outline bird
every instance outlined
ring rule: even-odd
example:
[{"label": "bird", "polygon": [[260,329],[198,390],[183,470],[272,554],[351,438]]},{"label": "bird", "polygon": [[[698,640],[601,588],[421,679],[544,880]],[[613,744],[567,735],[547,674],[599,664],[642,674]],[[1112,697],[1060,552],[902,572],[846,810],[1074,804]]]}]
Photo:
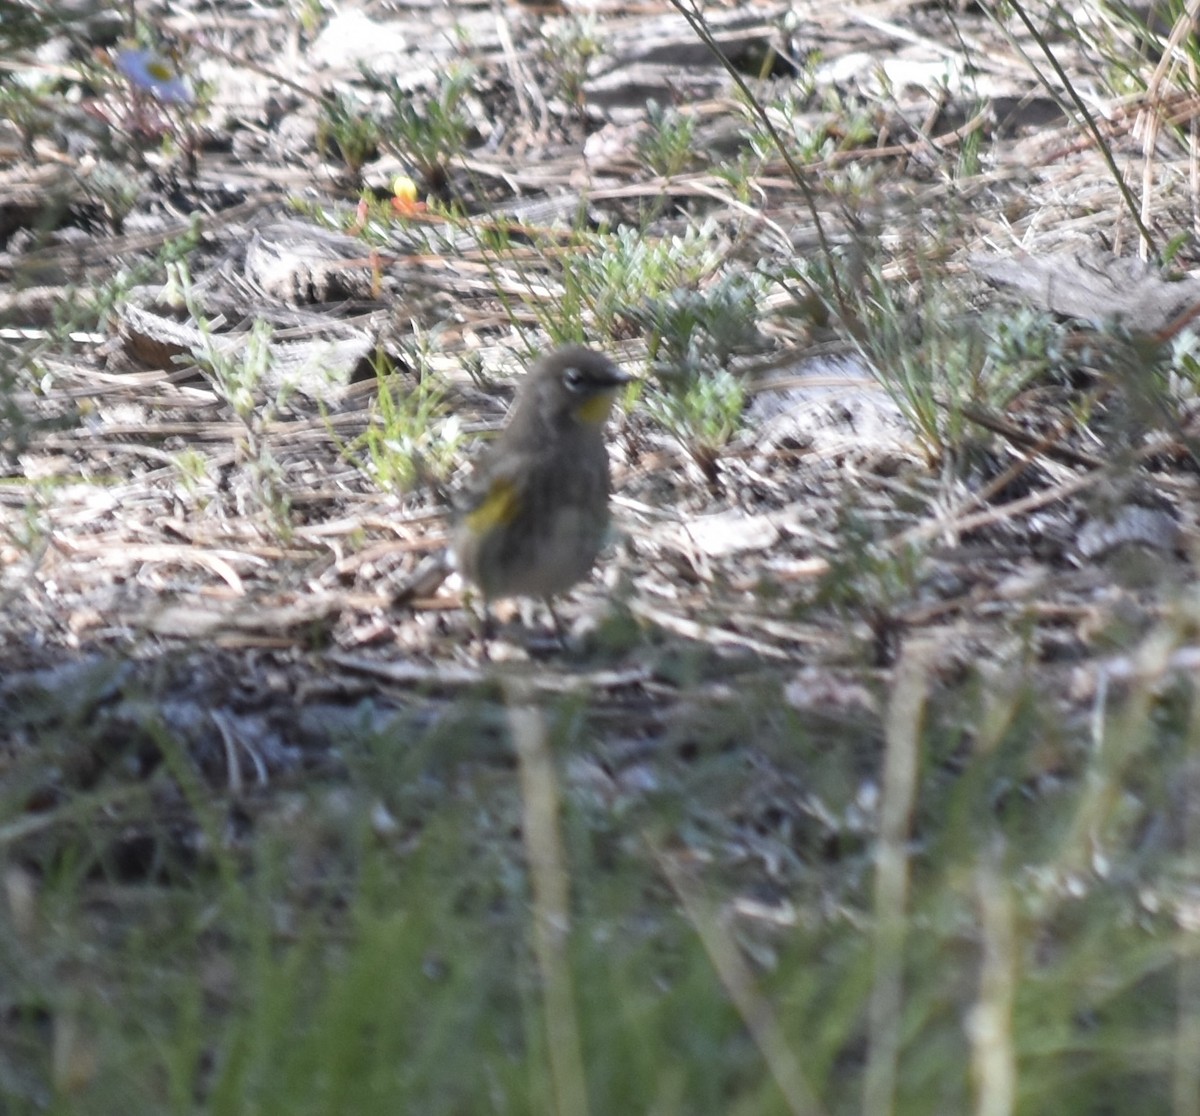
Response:
[{"label": "bird", "polygon": [[603,353],[581,345],[568,345],[549,352],[534,363],[521,381],[505,429],[477,460],[459,499],[452,534],[451,559],[461,575],[479,589],[488,623],[488,606],[495,600],[516,597],[539,598],[546,602],[561,636],[552,600],[588,575],[608,537],[611,482],[605,428],[617,391],[633,379]]}]

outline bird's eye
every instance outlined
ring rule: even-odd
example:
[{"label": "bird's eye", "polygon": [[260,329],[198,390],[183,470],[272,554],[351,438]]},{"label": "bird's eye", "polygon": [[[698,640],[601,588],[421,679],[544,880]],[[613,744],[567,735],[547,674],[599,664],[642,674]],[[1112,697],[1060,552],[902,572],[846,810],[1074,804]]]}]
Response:
[{"label": "bird's eye", "polygon": [[582,370],[574,366],[568,366],[563,371],[563,381],[565,385],[570,391],[575,392],[582,390],[584,383],[584,376]]}]

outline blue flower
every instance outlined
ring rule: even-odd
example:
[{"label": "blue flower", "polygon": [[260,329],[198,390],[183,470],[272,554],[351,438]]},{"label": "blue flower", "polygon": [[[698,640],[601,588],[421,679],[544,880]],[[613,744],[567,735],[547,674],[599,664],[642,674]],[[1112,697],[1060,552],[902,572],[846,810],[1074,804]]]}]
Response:
[{"label": "blue flower", "polygon": [[179,105],[191,105],[195,99],[192,90],[186,79],[180,76],[172,63],[162,56],[145,49],[128,48],[119,50],[115,54],[116,67],[136,89],[151,94],[164,104]]}]

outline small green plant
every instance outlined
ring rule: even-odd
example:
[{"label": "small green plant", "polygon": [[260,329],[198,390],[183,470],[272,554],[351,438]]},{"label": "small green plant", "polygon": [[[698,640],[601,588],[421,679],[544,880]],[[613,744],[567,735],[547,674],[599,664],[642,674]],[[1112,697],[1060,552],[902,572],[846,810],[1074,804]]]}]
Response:
[{"label": "small green plant", "polygon": [[1200,389],[1200,354],[1195,333],[1188,327],[1166,341],[1120,322],[1109,322],[1081,354],[1082,361],[1102,377],[1107,398],[1101,412],[1092,415],[1092,427],[1102,424],[1111,462],[1119,444],[1131,449],[1153,432],[1164,432],[1181,440],[1195,457],[1198,448],[1190,430]]},{"label": "small green plant", "polygon": [[175,455],[174,462],[181,488],[190,495],[195,496],[208,479],[208,459],[201,453],[193,449],[186,449]]},{"label": "small green plant", "polygon": [[289,8],[304,33],[309,36],[315,35],[326,18],[325,7],[321,0],[291,0]]},{"label": "small green plant", "polygon": [[564,20],[547,21],[543,26],[544,39],[540,53],[541,60],[552,76],[553,90],[578,111],[582,111],[585,101],[583,92],[590,62],[601,54],[603,44],[597,19],[594,15],[581,16],[573,15]]},{"label": "small green plant", "polygon": [[2,538],[19,551],[28,555],[40,553],[50,541],[52,524],[40,495],[35,487],[35,497],[24,505],[19,516],[14,516],[4,521]]},{"label": "small green plant", "polygon": [[742,379],[728,370],[729,361],[738,353],[761,345],[758,323],[765,282],[760,276],[731,271],[699,289],[676,289],[664,297],[647,303],[639,318],[649,337],[650,364],[657,380],[646,396],[646,411],[681,441],[711,483],[716,482],[719,453],[741,426],[745,402],[745,388]]},{"label": "small green plant", "polygon": [[[194,360],[207,373],[218,393],[231,409],[235,417],[251,431],[259,426],[259,405],[256,396],[263,389],[272,360],[270,345],[273,333],[271,327],[262,320],[255,321],[243,346],[236,355],[230,346],[221,344],[206,320],[192,309],[198,327],[206,340],[192,354]],[[279,404],[287,399],[281,396]]]},{"label": "small green plant", "polygon": [[111,161],[103,160],[97,162],[84,181],[85,191],[103,209],[115,234],[122,234],[126,217],[132,212],[143,189],[142,177]]},{"label": "small green plant", "polygon": [[[956,172],[958,178],[969,178],[974,177],[981,173],[982,165],[983,137],[981,129],[975,129],[963,137],[959,148]],[[978,106],[978,111],[982,111],[982,106]]]},{"label": "small green plant", "polygon": [[71,23],[83,17],[64,6],[38,0],[3,0],[0,4],[0,42],[6,54],[14,56],[20,51],[34,51],[56,36],[69,32]]},{"label": "small green plant", "polygon": [[729,272],[700,289],[676,289],[662,299],[648,300],[638,317],[649,336],[648,346],[653,365],[665,374],[695,375],[725,366],[732,355],[759,347],[762,340],[758,327],[761,303],[765,293],[763,277],[740,272]]},{"label": "small green plant", "polygon": [[685,116],[673,107],[662,107],[652,99],[647,102],[647,128],[639,136],[637,147],[639,158],[657,175],[664,178],[670,178],[680,173],[695,161],[695,122],[693,116]]},{"label": "small green plant", "polygon": [[24,443],[26,436],[27,418],[16,400],[17,382],[15,355],[10,345],[0,343],[0,461],[8,454],[17,451]]},{"label": "small green plant", "polygon": [[[971,306],[966,295],[930,267],[918,282],[889,280],[878,260],[834,260],[830,269],[822,259],[805,262],[798,270],[808,291],[816,291],[826,306],[839,312],[863,361],[906,418],[929,464],[942,464],[967,446],[977,429],[965,412],[970,406],[1000,413],[1033,378],[1047,374],[1058,360],[1058,337],[1052,324],[1042,315],[1015,313],[1006,307],[982,313]],[[839,303],[832,292],[835,279],[844,295]]]},{"label": "small green plant", "polygon": [[1062,365],[1065,358],[1065,328],[1047,312],[1025,307],[991,310],[982,317],[981,328],[987,339],[986,357],[997,371],[998,386],[1001,392],[1013,393],[1030,381],[1053,375]]},{"label": "small green plant", "polygon": [[548,335],[557,343],[576,341],[595,334],[615,336],[644,321],[644,307],[675,289],[693,287],[719,267],[721,256],[715,245],[713,227],[708,223],[690,227],[680,236],[650,237],[634,226],[621,225],[613,232],[579,235],[578,249],[565,256],[561,294],[552,306],[543,299],[530,299]]},{"label": "small green plant", "polygon": [[805,606],[831,610],[845,621],[849,630],[857,626],[855,622],[866,625],[865,640],[860,646],[860,653],[875,666],[886,665],[893,660],[905,632],[903,616],[917,594],[923,577],[928,575],[930,564],[926,548],[916,543],[890,547],[884,537],[889,529],[872,510],[861,506],[856,494],[848,493],[838,510],[835,534],[839,545],[830,551],[828,570],[820,580],[813,601]]},{"label": "small green plant", "polygon": [[[117,305],[127,296],[131,286],[148,282],[195,247],[199,228],[167,241],[153,259],[114,272],[105,282],[88,283],[65,289],[53,308],[52,325],[38,340],[16,348],[0,341],[0,458],[23,451],[36,433],[72,429],[80,420],[84,406],[46,406],[55,384],[55,369],[60,363],[49,358],[66,347],[73,349],[72,332],[105,329]],[[0,313],[0,326],[20,322],[19,313]]]},{"label": "small green plant", "polygon": [[755,155],[767,163],[785,153],[778,150],[781,142],[800,163],[824,161],[838,151],[852,150],[870,142],[878,134],[877,109],[868,103],[843,97],[831,89],[824,91],[818,103],[814,103],[816,89],[809,78],[800,86],[757,106],[742,99],[748,122],[745,137]]},{"label": "small green plant", "polygon": [[797,148],[802,159],[820,159],[831,147],[826,130],[816,126],[809,102],[813,94],[811,85],[804,88],[793,89],[760,105],[752,104],[743,97],[743,110],[747,115],[748,122],[744,137],[754,155],[764,163],[776,162],[782,153],[779,149],[780,141],[791,150]]},{"label": "small green plant", "polygon": [[173,264],[173,280],[182,292],[190,313],[203,339],[192,351],[191,357],[208,377],[216,394],[225,402],[242,427],[243,435],[239,449],[249,495],[268,512],[280,533],[286,537],[290,530],[291,501],[285,486],[283,467],[274,455],[265,437],[265,428],[287,401],[292,391],[291,383],[279,378],[272,389],[274,358],[272,348],[273,329],[264,321],[257,319],[243,341],[235,347],[217,336],[195,301],[185,264]]},{"label": "small green plant", "polygon": [[741,379],[723,368],[689,377],[682,382],[663,390],[650,391],[645,397],[645,407],[648,414],[678,438],[711,484],[717,481],[717,465],[722,449],[741,425],[745,401],[745,390]]},{"label": "small green plant", "polygon": [[355,183],[360,182],[362,167],[377,153],[383,131],[379,120],[372,108],[360,98],[350,93],[339,92],[323,101],[317,127],[317,146],[322,158],[326,157],[331,143]]},{"label": "small green plant", "polygon": [[851,150],[872,143],[878,135],[880,108],[876,105],[859,97],[845,97],[832,88],[826,92],[823,109],[828,118],[825,127],[826,132],[834,136],[839,150]]},{"label": "small green plant", "polygon": [[965,315],[966,307],[954,301],[948,290],[930,285],[904,291],[885,281],[880,271],[870,270],[868,295],[860,304],[864,312],[856,342],[873,373],[904,414],[931,463],[939,461],[963,441],[967,425],[961,404],[977,401],[985,364],[984,339]]},{"label": "small green plant", "polygon": [[32,158],[34,154],[34,141],[38,136],[48,134],[54,126],[54,114],[47,97],[40,91],[23,84],[11,82],[4,74],[0,79],[0,118],[10,121],[20,134],[22,150],[26,158]]},{"label": "small green plant", "polygon": [[471,130],[465,102],[473,87],[476,74],[474,67],[464,63],[449,68],[432,94],[421,103],[415,100],[412,92],[393,83],[388,91],[391,107],[384,134],[387,145],[413,164],[428,186],[435,184],[451,160],[462,153]]},{"label": "small green plant", "polygon": [[828,570],[821,580],[816,598],[818,604],[831,607],[841,613],[853,613],[874,617],[894,615],[899,608],[912,601],[925,561],[922,551],[915,547],[904,547],[893,553],[883,544],[880,525],[853,502],[854,497],[848,494],[838,513],[836,533],[840,545],[830,554]]},{"label": "small green plant", "polygon": [[711,168],[713,175],[726,183],[736,201],[743,205],[750,205],[755,199],[754,179],[761,171],[765,161],[747,147],[738,152],[736,159],[728,159],[720,162]]},{"label": "small green plant", "polygon": [[367,430],[344,450],[383,489],[402,493],[411,491],[424,482],[440,484],[455,466],[461,449],[462,433],[459,417],[448,408],[444,387],[429,369],[427,353],[418,353],[413,361],[417,369],[417,385],[396,373],[389,360],[381,353],[376,362],[377,390]]}]

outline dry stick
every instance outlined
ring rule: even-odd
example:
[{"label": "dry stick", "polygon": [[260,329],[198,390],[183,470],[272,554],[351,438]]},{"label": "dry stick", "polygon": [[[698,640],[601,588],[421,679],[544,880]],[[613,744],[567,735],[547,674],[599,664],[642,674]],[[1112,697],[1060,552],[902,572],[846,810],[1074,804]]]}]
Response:
[{"label": "dry stick", "polygon": [[1001,491],[1025,473],[1037,460],[1041,452],[1041,447],[1036,447],[1021,453],[1013,463],[978,492],[973,495],[958,509],[960,514],[968,508],[985,506],[997,492]]},{"label": "dry stick", "polygon": [[[1059,429],[1039,439],[999,417],[969,404],[962,408],[962,413],[968,420],[1005,437],[1015,444],[1029,447],[1029,453],[988,486],[970,502],[976,505],[983,503],[994,493],[1027,468],[1039,454],[1106,474],[1106,463],[1093,455],[1059,444],[1069,431]],[[1200,315],[1200,303],[1196,303],[1181,312],[1165,326],[1148,337],[1156,346],[1166,344]],[[928,526],[901,535],[894,543],[906,542],[929,536]],[[955,524],[946,524],[944,529],[959,531],[973,528],[972,520],[963,520]],[[1160,447],[1145,447],[1136,455],[1139,459],[1159,451]],[[1018,500],[1008,507],[1013,514],[1026,510]],[[1064,496],[1078,490],[1068,482],[1069,491],[1063,491]],[[935,525],[932,534],[939,533],[940,528]],[[979,513],[990,517],[993,513]]]},{"label": "dry stick", "polygon": [[986,850],[976,874],[976,882],[982,950],[979,997],[966,1026],[972,1049],[972,1064],[976,1097],[975,1116],[1010,1116],[1015,1107],[1017,1071],[1013,1027],[1018,949],[1015,912],[1010,884],[1004,872],[999,848]]},{"label": "dry stick", "polygon": [[195,48],[207,55],[215,56],[238,67],[250,70],[279,83],[289,88],[299,96],[315,103],[319,103],[324,99],[320,91],[288,77],[278,70],[255,61],[244,52],[235,53],[222,47],[209,34],[193,31],[182,32],[180,37]]},{"label": "dry stick", "polygon": [[[532,120],[526,87],[528,83],[526,75],[517,57],[508,20],[503,11],[498,9],[495,18],[496,27],[513,90],[516,97],[521,120]],[[538,140],[543,140],[547,131],[547,122],[548,114],[544,100],[539,96],[539,117],[536,134]]]},{"label": "dry stick", "polygon": [[[1002,506],[959,519],[919,525],[901,533],[887,543],[890,550],[935,537],[944,532],[966,532],[1024,514],[1082,491],[1107,478],[1111,474],[1107,468],[1099,468],[1091,472],[1074,477],[1053,488],[1018,499]],[[1142,446],[1132,457],[1134,463],[1164,452],[1169,448],[1158,444]],[[1188,313],[1194,318],[1200,311],[1199,305]]]},{"label": "dry stick", "polygon": [[[1037,29],[1025,10],[1023,4],[1013,0],[1012,8],[1040,49],[1065,90],[1077,114],[1083,121],[1108,168],[1111,176],[1145,244],[1157,256],[1158,252],[1150,232],[1141,217],[1137,203],[1117,166],[1110,147],[1106,144],[1094,117],[1085,104],[1052,50],[1044,35]],[[1066,107],[1060,94],[1035,68],[1035,72],[1047,91],[1062,107]],[[997,17],[993,16],[1001,31],[1005,30]]]},{"label": "dry stick", "polygon": [[[1152,217],[1154,190],[1154,157],[1160,126],[1160,119],[1158,113],[1143,110],[1133,128],[1134,137],[1141,131],[1143,155],[1142,161],[1141,206],[1140,217],[1143,224],[1147,226]],[[1144,260],[1148,257],[1149,243],[1144,239],[1139,242],[1139,257]]]},{"label": "dry stick", "polygon": [[880,825],[874,888],[874,975],[868,1011],[868,1053],[865,1073],[863,1111],[866,1116],[886,1116],[893,1111],[902,1025],[904,951],[909,883],[908,843],[916,792],[921,722],[925,705],[932,645],[911,641],[903,648],[892,688],[887,718]]},{"label": "dry stick", "polygon": [[1171,668],[1178,633],[1165,625],[1154,628],[1130,657],[1134,680],[1120,706],[1110,713],[1108,693],[1112,676],[1106,671],[1100,675],[1094,692],[1089,761],[1069,826],[1057,844],[1057,850],[1045,865],[1058,880],[1094,872],[1097,850],[1105,848],[1105,827],[1113,824],[1124,792],[1124,778],[1136,762],[1144,760],[1151,743],[1153,712],[1161,698],[1160,681]]},{"label": "dry stick", "polygon": [[0,614],[4,611],[11,602],[24,592],[35,576],[50,548],[52,537],[48,532],[36,536],[36,540],[23,547],[29,559],[28,566],[24,573],[14,578],[7,588],[0,589]]},{"label": "dry stick", "polygon": [[[1200,13],[1200,0],[1188,0],[1187,11],[1180,14],[1163,49],[1163,55],[1146,85],[1146,102],[1154,105],[1154,110],[1142,109],[1134,126],[1135,137],[1142,120],[1146,121],[1146,130],[1142,149],[1145,153],[1142,159],[1142,215],[1148,223],[1151,217],[1151,197],[1154,148],[1166,109],[1163,98],[1159,96],[1159,89],[1174,64],[1175,54],[1183,40],[1195,30],[1196,14]],[[1193,143],[1192,158],[1192,180],[1195,187],[1195,147]],[[1194,71],[1194,61],[1188,53],[1188,69]],[[1195,131],[1195,122],[1193,117],[1193,138]]]},{"label": "dry stick", "polygon": [[789,1111],[796,1116],[816,1116],[824,1111],[810,1089],[768,1001],[755,989],[753,977],[733,940],[718,918],[702,899],[696,887],[674,857],[657,847],[647,834],[647,841],[659,865],[700,937],[702,943],[721,981],[764,1059]]},{"label": "dry stick", "polygon": [[[1093,469],[1103,469],[1104,463],[1099,459],[1059,444],[1069,431],[1059,428],[1039,439],[998,417],[968,404],[962,408],[962,413],[968,420],[1007,438],[1016,445],[1028,447],[1016,461],[971,498],[959,510],[960,514],[967,507],[977,507],[986,504],[993,496],[1026,472],[1039,456],[1060,458],[1070,463]],[[947,529],[959,529],[952,525]],[[904,541],[908,536],[900,536]]]},{"label": "dry stick", "polygon": [[523,811],[523,833],[530,874],[533,905],[534,950],[544,991],[543,1002],[555,1113],[559,1116],[587,1116],[588,1108],[582,1051],[567,955],[569,924],[569,883],[558,823],[559,801],[553,764],[542,714],[533,703],[528,688],[515,680],[505,681],[508,717],[517,756]]},{"label": "dry stick", "polygon": [[626,602],[627,606],[634,615],[651,623],[666,631],[697,642],[704,642],[715,647],[730,647],[741,650],[746,650],[766,658],[787,661],[792,659],[792,653],[745,635],[714,626],[707,626],[687,618],[678,616],[653,606],[642,600],[633,599]]},{"label": "dry stick", "polygon": [[1200,302],[1197,302],[1184,310],[1158,331],[1150,335],[1150,340],[1155,344],[1161,345],[1171,340],[1200,315]]},{"label": "dry stick", "polygon": [[1183,42],[1195,29],[1198,14],[1200,14],[1200,0],[1189,0],[1186,10],[1176,18],[1157,65],[1147,85],[1145,97],[1151,101],[1159,101],[1159,89],[1173,66],[1176,53]]},{"label": "dry stick", "polygon": [[[1143,140],[1143,182],[1142,213],[1144,221],[1149,222],[1152,215],[1153,178],[1152,174],[1154,150],[1166,107],[1158,92],[1174,63],[1173,59],[1181,43],[1194,30],[1200,7],[1200,0],[1189,0],[1186,11],[1176,19],[1158,64],[1147,85],[1146,102],[1155,106],[1152,113],[1147,107],[1140,110],[1132,132],[1136,137],[1144,120],[1145,130]],[[1192,146],[1193,186],[1195,185],[1195,150]],[[1189,53],[1188,58],[1189,69],[1194,69],[1194,64]]]},{"label": "dry stick", "polygon": [[[1200,1047],[1200,959],[1196,954],[1194,934],[1179,934],[1179,964],[1177,980],[1177,1015],[1172,1083],[1174,1116],[1200,1116],[1200,1059],[1196,1056]],[[1200,838],[1200,804],[1196,801],[1200,790],[1200,702],[1193,694],[1188,737],[1189,755],[1184,771],[1186,782],[1182,799],[1184,848],[1195,849]]]},{"label": "dry stick", "polygon": [[1090,468],[1102,468],[1106,463],[1093,455],[1059,444],[1069,431],[1059,428],[1041,437],[1025,431],[1004,419],[968,403],[960,408],[961,414],[970,421],[1004,437],[1014,444],[1027,448],[1033,453],[1059,459],[1069,464]]},{"label": "dry stick", "polygon": [[[1185,118],[1187,122],[1189,135],[1189,169],[1190,173],[1193,237],[1200,229],[1200,213],[1197,208],[1197,200],[1200,196],[1200,125],[1195,112],[1189,112]],[[1200,74],[1194,56],[1189,52],[1187,56],[1188,83],[1192,88],[1196,87]]]},{"label": "dry stick", "polygon": [[1108,474],[1101,470],[1075,477],[1054,488],[1030,495],[1001,506],[961,518],[918,525],[903,532],[889,541],[888,548],[893,550],[933,538],[945,532],[962,533],[997,523],[1009,518],[1018,516],[1065,498],[1091,486]]},{"label": "dry stick", "polygon": [[822,255],[827,264],[839,312],[847,324],[855,322],[855,316],[837,274],[832,246],[827,238],[815,195],[804,170],[797,163],[761,103],[753,94],[742,75],[727,55],[720,49],[706,23],[698,0],[670,0],[671,4],[683,17],[698,37],[723,67],[745,98],[747,104],[769,136],[786,164],[794,182],[801,192],[812,219]]}]

